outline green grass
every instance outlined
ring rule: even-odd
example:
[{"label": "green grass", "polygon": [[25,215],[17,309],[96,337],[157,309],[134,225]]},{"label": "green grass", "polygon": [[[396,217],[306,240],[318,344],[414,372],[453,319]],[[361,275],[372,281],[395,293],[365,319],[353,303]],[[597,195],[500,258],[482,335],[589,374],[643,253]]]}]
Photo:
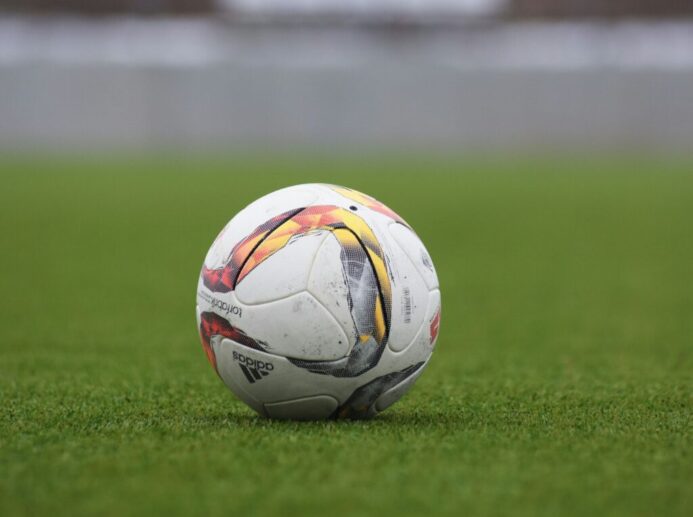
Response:
[{"label": "green grass", "polygon": [[[160,514],[259,515],[427,515],[693,515],[692,393],[693,381],[693,162],[611,159],[562,162],[558,159],[511,161],[406,158],[166,159],[4,158],[0,168],[0,515]],[[441,336],[429,368],[408,396],[372,422],[276,423],[258,418],[225,388],[207,364],[194,327],[194,297],[200,262],[217,232],[237,210],[255,198],[282,185],[313,181],[336,182],[369,192],[405,216],[426,243],[439,271],[443,297]]]}]

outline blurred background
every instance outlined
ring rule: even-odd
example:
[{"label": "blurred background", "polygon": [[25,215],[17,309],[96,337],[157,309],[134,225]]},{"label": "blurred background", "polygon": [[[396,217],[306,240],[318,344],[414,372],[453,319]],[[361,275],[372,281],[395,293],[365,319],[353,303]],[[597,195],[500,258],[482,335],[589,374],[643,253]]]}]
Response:
[{"label": "blurred background", "polygon": [[338,149],[389,148],[503,151],[526,150],[687,151],[693,140],[693,1],[673,0],[285,0],[0,0],[0,149],[6,150],[273,149]]}]

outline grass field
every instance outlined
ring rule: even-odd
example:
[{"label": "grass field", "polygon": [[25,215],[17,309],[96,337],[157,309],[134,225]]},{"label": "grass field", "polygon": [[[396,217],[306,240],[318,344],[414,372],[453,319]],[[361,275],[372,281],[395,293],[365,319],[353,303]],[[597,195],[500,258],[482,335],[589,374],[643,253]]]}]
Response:
[{"label": "grass field", "polygon": [[[485,160],[388,158],[84,159],[3,158],[0,165],[0,515],[160,514],[260,515],[427,515],[693,515],[693,163],[651,160]],[[194,317],[195,287],[203,255],[218,231],[237,210],[255,198],[282,185],[311,181],[337,182],[371,193],[404,215],[426,243],[438,268],[443,297],[442,333],[430,366],[409,395],[373,421],[294,423],[262,420],[232,396],[212,371],[199,344]]]}]

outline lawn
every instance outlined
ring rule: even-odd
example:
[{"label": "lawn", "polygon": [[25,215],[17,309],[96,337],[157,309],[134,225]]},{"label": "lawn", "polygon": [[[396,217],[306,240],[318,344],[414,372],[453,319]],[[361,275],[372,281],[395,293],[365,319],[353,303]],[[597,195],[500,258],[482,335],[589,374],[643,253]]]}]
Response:
[{"label": "lawn", "polygon": [[[693,515],[693,163],[675,160],[606,158],[588,160],[391,157],[365,157],[91,157],[4,157],[0,170],[0,515],[362,515],[647,515]],[[404,399],[372,421],[280,422],[261,419],[233,397],[210,369],[197,336],[194,315],[196,282],[204,253],[221,227],[247,202],[284,185],[314,181],[340,183],[372,194],[406,217],[426,243],[439,272],[443,302],[442,332],[429,368]]]}]

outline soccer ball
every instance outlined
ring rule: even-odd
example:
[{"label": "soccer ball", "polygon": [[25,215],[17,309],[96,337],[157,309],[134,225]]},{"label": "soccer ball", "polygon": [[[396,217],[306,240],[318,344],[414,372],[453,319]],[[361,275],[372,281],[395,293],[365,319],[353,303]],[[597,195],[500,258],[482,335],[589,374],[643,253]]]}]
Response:
[{"label": "soccer ball", "polygon": [[237,214],[218,235],[204,261],[197,290],[197,322],[206,357],[229,389],[262,416],[283,419],[368,418],[384,410],[408,391],[427,365],[438,335],[440,319],[440,294],[437,276],[429,254],[410,226],[392,210],[369,196],[348,188],[319,184],[305,184],[278,190],[257,200]]}]

